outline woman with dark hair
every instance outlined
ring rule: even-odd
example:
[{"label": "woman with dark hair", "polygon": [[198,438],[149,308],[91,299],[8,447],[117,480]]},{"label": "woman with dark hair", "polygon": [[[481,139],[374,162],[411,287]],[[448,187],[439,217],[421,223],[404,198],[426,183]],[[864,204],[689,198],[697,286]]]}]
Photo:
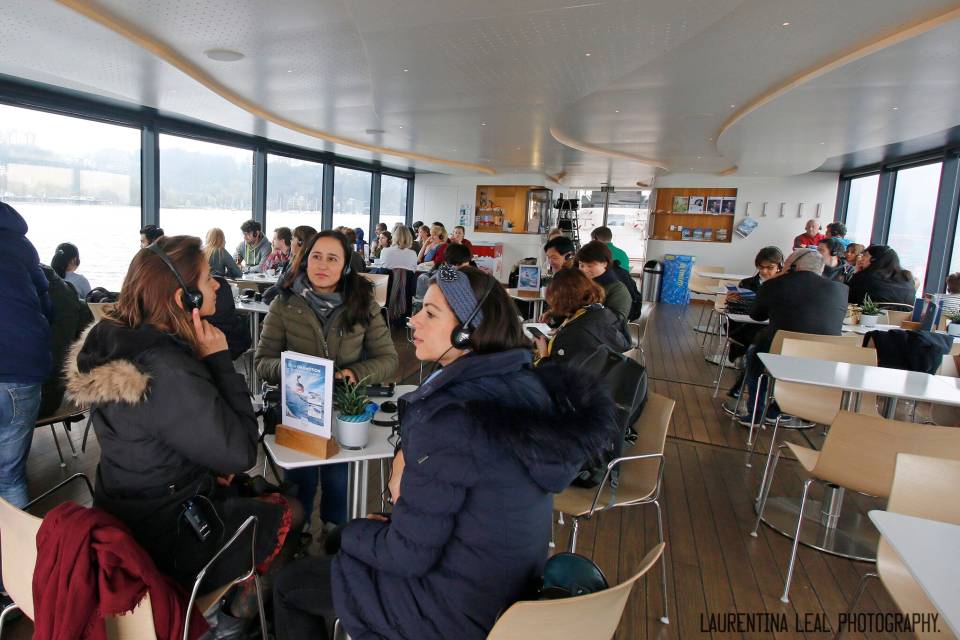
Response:
[{"label": "woman with dark hair", "polygon": [[[117,304],[76,343],[67,359],[67,395],[79,406],[91,406],[91,420],[101,449],[94,504],[122,520],[160,568],[183,585],[191,584],[199,571],[249,515],[257,516],[256,562],[269,564],[285,543],[287,530],[296,524],[300,508],[276,495],[262,498],[240,498],[231,478],[253,467],[257,457],[258,425],[244,378],[234,370],[223,333],[205,319],[214,313],[217,288],[198,238],[184,236],[164,237],[138,252],[129,266]],[[244,572],[249,563],[250,532],[215,564],[207,575],[208,585],[223,584]],[[242,626],[258,612],[251,584],[247,585],[218,616],[218,633]],[[211,530],[203,541],[186,521],[187,511],[200,514]]]},{"label": "woman with dark hair", "polygon": [[916,297],[916,289],[913,276],[909,271],[901,268],[898,255],[891,247],[883,245],[871,245],[864,250],[859,259],[860,270],[849,279],[849,303],[861,304],[868,293],[872,301],[914,305]]},{"label": "woman with dark hair", "polygon": [[293,229],[291,247],[292,260],[295,260],[301,249],[317,232],[316,229],[308,225],[301,225]]},{"label": "woman with dark hair", "polygon": [[[349,262],[352,251],[346,237],[338,231],[327,230],[315,234],[299,253],[279,284],[279,293],[272,303],[265,318],[255,359],[258,375],[267,382],[277,384],[281,381],[280,363],[281,353],[288,350],[333,360],[338,370],[336,375],[352,381],[363,379],[369,384],[390,382],[395,375],[399,360],[388,328],[375,298],[372,282],[358,274]],[[338,464],[294,470],[287,473],[287,479],[298,484],[298,496],[303,505],[309,523],[319,478],[322,483],[321,518],[328,527],[345,523],[347,516],[347,464]]]},{"label": "woman with dark hair", "polygon": [[624,320],[628,318],[632,301],[630,294],[626,287],[617,277],[613,270],[613,259],[609,248],[602,242],[594,240],[584,245],[577,253],[577,260],[581,271],[604,289],[605,297],[605,306],[620,315]]},{"label": "woman with dark hair", "polygon": [[515,601],[531,594],[547,558],[553,493],[565,490],[587,458],[595,455],[616,433],[612,401],[574,370],[554,365],[531,368],[531,353],[513,303],[497,280],[473,268],[456,269],[446,265],[439,268],[425,296],[423,309],[411,319],[417,357],[438,367],[420,388],[400,398],[401,445],[389,486],[394,506],[389,516],[373,515],[344,526],[337,556],[306,558],[290,566],[277,580],[274,602],[278,638],[322,638],[336,615],[350,637],[437,640],[448,638],[476,640],[486,637],[498,615]]},{"label": "woman with dark hair", "polygon": [[563,269],[553,277],[546,289],[546,300],[550,313],[555,320],[562,319],[560,326],[550,339],[536,338],[535,342],[540,363],[547,359],[574,364],[581,358],[591,354],[603,345],[622,353],[630,348],[630,343],[622,331],[622,318],[602,304],[604,300],[604,290],[581,271],[572,269]]},{"label": "woman with dark hair", "polygon": [[78,247],[70,243],[61,243],[56,249],[50,265],[59,277],[72,285],[80,299],[85,299],[91,288],[89,281],[82,275],[76,272],[80,262]]}]

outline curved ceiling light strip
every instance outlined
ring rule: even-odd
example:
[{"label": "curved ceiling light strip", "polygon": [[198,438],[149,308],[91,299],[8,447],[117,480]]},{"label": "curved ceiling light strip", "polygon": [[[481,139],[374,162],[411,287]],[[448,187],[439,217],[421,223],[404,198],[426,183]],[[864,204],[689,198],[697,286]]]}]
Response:
[{"label": "curved ceiling light strip", "polygon": [[554,139],[566,146],[580,151],[585,153],[623,159],[644,164],[658,168],[668,170],[668,167],[661,161],[626,152],[608,149],[600,146],[577,140],[559,130],[555,127],[550,127],[549,132]]},{"label": "curved ceiling light strip", "polygon": [[798,87],[830,72],[886,48],[923,34],[960,17],[960,5],[952,9],[932,17],[921,20],[887,34],[879,36],[866,43],[839,55],[824,63],[803,72],[774,87],[747,103],[725,121],[718,131],[716,138],[718,142],[721,135],[741,119],[764,105]]},{"label": "curved ceiling light strip", "polygon": [[734,174],[738,171],[738,165],[733,165],[717,172],[717,176],[726,176]]},{"label": "curved ceiling light strip", "polygon": [[328,133],[312,127],[305,126],[266,109],[230,89],[170,47],[151,35],[99,6],[86,0],[55,0],[60,4],[94,21],[162,59],[205,87],[241,109],[257,117],[287,129],[318,139],[375,153],[439,164],[491,175],[497,174],[495,170],[486,166],[369,144]]}]

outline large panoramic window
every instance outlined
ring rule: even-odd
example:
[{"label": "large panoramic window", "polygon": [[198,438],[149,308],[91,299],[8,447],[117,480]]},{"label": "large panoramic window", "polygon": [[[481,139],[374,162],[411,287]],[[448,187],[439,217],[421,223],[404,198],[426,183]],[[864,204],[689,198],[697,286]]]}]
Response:
[{"label": "large panoramic window", "polygon": [[68,242],[77,245],[80,256],[79,273],[85,276],[93,287],[101,286],[115,291],[119,289],[131,258],[139,248],[140,202],[140,132],[135,129],[8,106],[0,105],[0,198],[18,211],[29,225],[27,236],[37,249],[42,263],[49,264],[59,243]]},{"label": "large panoramic window", "polygon": [[318,230],[322,230],[322,200],[323,164],[268,154],[267,169],[266,235],[272,237],[273,229],[282,226],[288,227],[292,230],[301,225],[308,225]]},{"label": "large panoramic window", "polygon": [[381,180],[380,209],[379,220],[392,230],[397,223],[405,223],[406,219],[407,197],[408,180],[388,175],[382,175]]},{"label": "large panoramic window", "polygon": [[365,239],[369,241],[368,235],[370,215],[370,202],[372,174],[368,172],[335,166],[334,181],[333,206],[333,227],[344,226],[353,229],[359,228],[363,230]]},{"label": "large panoramic window", "polygon": [[[957,228],[954,238],[954,244],[950,262],[949,273],[955,273],[960,272],[960,228]],[[958,218],[958,222],[957,227],[960,227],[960,212],[955,212],[955,214]]]},{"label": "large panoramic window", "polygon": [[[227,250],[232,253],[242,241],[241,223],[252,218],[253,151],[170,135],[160,134],[159,139],[160,161],[160,224],[166,235],[192,235],[204,239],[209,228],[218,227],[225,233]],[[265,230],[265,235],[270,236],[269,230]]]},{"label": "large panoramic window", "polygon": [[853,242],[868,246],[871,239],[879,180],[879,174],[874,174],[851,179],[850,185],[846,216],[847,238]]},{"label": "large panoramic window", "polygon": [[927,266],[942,164],[938,162],[897,171],[889,234],[887,243],[898,253],[902,267],[911,271],[919,284],[919,290],[923,290],[925,273]]}]

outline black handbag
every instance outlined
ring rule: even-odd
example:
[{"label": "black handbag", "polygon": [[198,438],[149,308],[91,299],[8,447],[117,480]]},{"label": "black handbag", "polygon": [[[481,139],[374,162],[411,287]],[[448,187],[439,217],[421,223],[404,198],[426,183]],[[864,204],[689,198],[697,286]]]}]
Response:
[{"label": "black handbag", "polygon": [[560,553],[551,557],[545,565],[543,573],[542,583],[537,595],[537,599],[544,600],[573,597],[597,592],[607,589],[609,585],[601,569],[590,559],[574,553]]}]

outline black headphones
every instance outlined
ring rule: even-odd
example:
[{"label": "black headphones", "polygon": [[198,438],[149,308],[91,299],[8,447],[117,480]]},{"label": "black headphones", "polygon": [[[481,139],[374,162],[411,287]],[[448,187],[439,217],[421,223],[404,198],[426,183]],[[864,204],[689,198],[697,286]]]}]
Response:
[{"label": "black headphones", "polygon": [[498,283],[493,278],[492,280],[471,313],[463,323],[451,333],[451,342],[452,346],[458,349],[465,349],[470,347],[472,333],[473,329],[469,325],[480,310],[482,305]]},{"label": "black headphones", "polygon": [[191,314],[193,309],[200,309],[203,304],[203,294],[199,291],[190,289],[185,283],[180,274],[169,257],[156,243],[152,243],[146,248],[160,257],[173,274],[183,291],[181,299],[186,312]]}]

